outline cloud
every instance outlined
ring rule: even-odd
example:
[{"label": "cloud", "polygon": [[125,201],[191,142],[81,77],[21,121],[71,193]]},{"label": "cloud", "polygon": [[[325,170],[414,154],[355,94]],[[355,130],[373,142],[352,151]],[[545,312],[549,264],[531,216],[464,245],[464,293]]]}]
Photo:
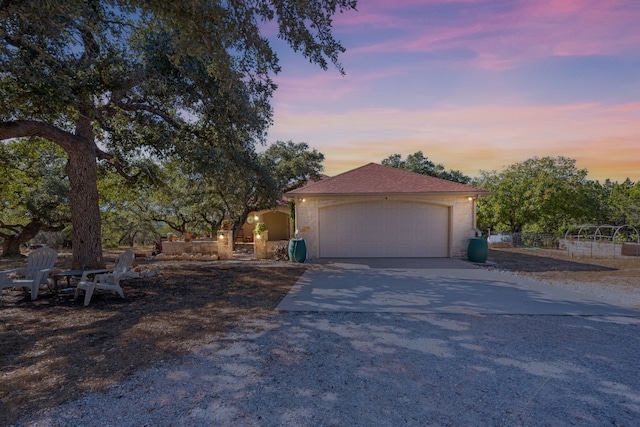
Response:
[{"label": "cloud", "polygon": [[315,103],[322,104],[335,103],[364,94],[375,89],[376,82],[383,79],[396,78],[408,72],[405,67],[392,65],[392,66],[377,68],[360,72],[353,76],[348,73],[345,77],[336,72],[315,72],[309,75],[293,76],[289,74],[283,74],[274,78],[274,82],[279,86],[274,97],[274,103],[278,108],[286,107],[279,103],[288,99],[308,99]]},{"label": "cloud", "polygon": [[342,113],[305,114],[297,113],[277,114],[275,124],[270,133],[270,139],[305,141],[325,154],[327,173],[334,174],[371,161],[377,162],[394,153],[406,155],[421,150],[432,160],[448,168],[461,170],[470,175],[476,175],[479,170],[500,170],[513,163],[535,156],[552,156],[563,155],[578,160],[579,167],[588,169],[592,178],[622,180],[628,176],[633,180],[640,180],[640,160],[636,153],[640,152],[640,103],[605,105],[594,103],[582,103],[555,106],[523,105],[454,106],[442,109],[409,111],[400,109],[363,109]]},{"label": "cloud", "polygon": [[327,173],[333,174],[398,153],[405,155],[421,150],[434,161],[474,176],[480,169],[497,170],[530,157],[562,155],[576,159],[579,167],[588,169],[593,179],[640,180],[640,108],[639,93],[640,24],[640,3],[635,0],[424,0],[370,0],[360,2],[357,11],[337,15],[334,28],[348,50],[341,58],[348,76],[299,65],[300,59],[275,79],[280,86],[273,99],[275,115],[269,138],[307,142],[325,154]]},{"label": "cloud", "polygon": [[637,52],[640,45],[640,8],[635,0],[543,0],[529,1],[478,1],[456,2],[455,10],[448,1],[414,1],[408,2],[382,1],[362,3],[359,12],[346,14],[344,19],[337,22],[346,27],[345,34],[363,32],[385,31],[385,38],[372,42],[363,38],[347,50],[347,55],[358,55],[405,52],[432,52],[456,50],[469,50],[476,53],[472,56],[460,59],[486,69],[504,69],[526,62],[552,56],[599,55],[614,55],[626,52]]}]

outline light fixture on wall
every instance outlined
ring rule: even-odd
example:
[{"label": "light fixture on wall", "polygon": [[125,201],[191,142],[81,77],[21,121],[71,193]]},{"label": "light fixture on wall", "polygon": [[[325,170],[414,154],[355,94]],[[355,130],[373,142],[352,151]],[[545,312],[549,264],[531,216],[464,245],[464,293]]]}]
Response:
[{"label": "light fixture on wall", "polygon": [[304,198],[302,198],[301,201],[304,202],[307,200]]},{"label": "light fixture on wall", "polygon": [[469,196],[468,199],[469,201],[473,201],[474,199],[474,197],[473,196]]}]

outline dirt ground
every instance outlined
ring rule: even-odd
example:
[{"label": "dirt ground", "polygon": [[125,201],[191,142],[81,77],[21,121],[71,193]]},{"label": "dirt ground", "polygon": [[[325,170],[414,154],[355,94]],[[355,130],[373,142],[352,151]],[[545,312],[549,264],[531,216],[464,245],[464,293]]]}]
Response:
[{"label": "dirt ground", "polygon": [[600,258],[571,258],[567,256],[565,251],[549,249],[526,248],[502,248],[489,250],[488,261],[495,263],[495,268],[510,271],[545,282],[568,283],[596,283],[612,289],[620,288],[621,289],[640,288],[640,257]]},{"label": "dirt ground", "polygon": [[[216,262],[165,262],[161,264],[146,264],[137,257],[142,269],[158,269],[160,276],[125,280],[121,283],[125,293],[125,300],[111,294],[94,294],[89,307],[83,307],[82,298],[74,302],[72,293],[63,292],[56,295],[43,286],[37,300],[31,301],[29,295],[21,289],[5,289],[0,297],[0,425],[9,425],[27,412],[57,405],[62,402],[79,397],[84,391],[102,389],[121,381],[137,371],[164,362],[169,362],[215,339],[217,335],[234,326],[238,319],[273,315],[273,310],[306,268],[299,264],[251,261],[239,264]],[[6,263],[0,263],[0,269],[9,268]]]},{"label": "dirt ground", "polygon": [[[126,299],[109,294],[95,294],[89,307],[84,307],[81,300],[74,302],[72,293],[55,293],[43,288],[36,301],[31,301],[27,293],[19,289],[5,289],[0,297],[0,425],[10,424],[29,411],[37,411],[78,397],[87,390],[101,390],[125,379],[136,371],[174,360],[207,343],[234,326],[239,319],[264,318],[274,315],[274,309],[308,266],[304,264],[250,261],[236,263],[216,262],[171,262],[155,263],[136,258],[142,270],[157,269],[160,274],[155,277],[132,279],[123,282]],[[496,269],[512,271],[546,281],[578,281],[602,284],[606,286],[640,286],[640,258],[606,259],[569,259],[559,251],[511,249],[490,250],[489,259]],[[68,260],[62,256],[58,265],[64,269]],[[0,270],[11,267],[8,262],[2,261]],[[115,258],[117,251],[105,256]]]}]

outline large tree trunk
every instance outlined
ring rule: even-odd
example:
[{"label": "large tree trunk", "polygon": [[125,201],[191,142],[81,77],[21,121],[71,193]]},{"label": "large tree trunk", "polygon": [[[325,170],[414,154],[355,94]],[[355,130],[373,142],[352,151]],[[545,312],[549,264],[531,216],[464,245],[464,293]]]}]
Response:
[{"label": "large tree trunk", "polygon": [[12,226],[17,232],[16,234],[9,236],[5,236],[1,246],[2,250],[2,257],[16,257],[21,256],[20,247],[23,244],[34,238],[42,228],[43,224],[38,218],[34,218],[25,226]]},{"label": "large tree trunk", "polygon": [[2,251],[2,257],[16,257],[21,256],[20,248],[21,240],[12,238],[5,238],[2,243],[1,247]]},{"label": "large tree trunk", "polygon": [[48,124],[36,121],[22,120],[10,122],[0,122],[0,141],[5,139],[36,136],[47,139],[61,146],[70,157],[65,169],[70,183],[70,195],[73,231],[72,240],[73,251],[72,268],[76,269],[91,268],[102,268],[104,264],[102,253],[101,228],[101,222],[97,184],[97,156],[99,151],[95,144],[95,136],[92,123],[88,116],[81,114],[76,125],[76,133],[72,134]]},{"label": "large tree trunk", "polygon": [[101,219],[99,207],[99,199],[97,187],[97,165],[93,133],[89,136],[85,134],[83,138],[86,143],[76,145],[74,150],[68,152],[69,160],[66,169],[70,185],[70,196],[73,233],[72,241],[73,245],[72,269],[87,269],[102,268],[104,264],[101,242]]}]

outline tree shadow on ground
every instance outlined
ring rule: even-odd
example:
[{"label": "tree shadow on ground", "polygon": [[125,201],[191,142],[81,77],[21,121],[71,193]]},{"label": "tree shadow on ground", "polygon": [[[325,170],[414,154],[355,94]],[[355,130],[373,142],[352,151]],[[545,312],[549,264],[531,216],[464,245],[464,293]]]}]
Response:
[{"label": "tree shadow on ground", "polygon": [[[283,313],[267,322],[243,322],[184,363],[167,367],[150,382],[146,376],[127,384],[127,394],[117,390],[98,396],[97,408],[118,408],[100,415],[102,424],[119,424],[122,414],[144,414],[135,419],[150,425],[347,425],[351,426],[444,425],[567,425],[575,423],[587,425],[633,425],[640,415],[638,379],[634,366],[638,345],[634,328],[624,324],[575,316],[493,316],[344,313]],[[84,423],[81,402],[56,409],[53,417],[64,415],[66,421]]]},{"label": "tree shadow on ground", "polygon": [[122,283],[126,299],[107,293],[95,293],[88,308],[83,306],[82,299],[73,302],[73,294],[55,294],[44,289],[34,302],[21,290],[5,290],[0,299],[0,425],[8,425],[27,413],[56,406],[90,390],[102,390],[125,379],[137,371],[174,360],[211,341],[219,334],[234,326],[242,319],[273,315],[273,310],[304,271],[303,267],[226,266],[213,263],[177,263],[164,266],[160,276],[127,280]]}]

